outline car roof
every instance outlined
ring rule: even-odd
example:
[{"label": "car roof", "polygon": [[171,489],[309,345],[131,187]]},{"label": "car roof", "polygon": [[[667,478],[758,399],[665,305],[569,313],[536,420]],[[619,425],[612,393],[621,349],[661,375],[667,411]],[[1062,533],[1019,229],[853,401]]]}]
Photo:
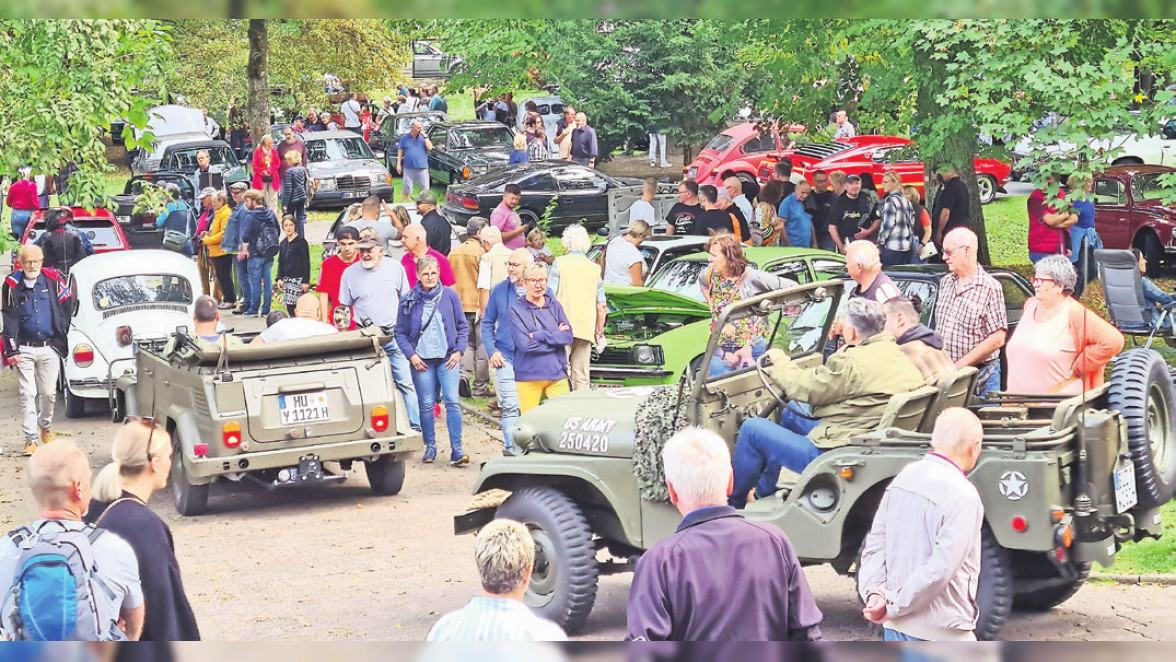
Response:
[{"label": "car roof", "polygon": [[[758,264],[763,264],[774,260],[792,257],[824,257],[839,261],[844,261],[844,256],[831,252],[818,249],[793,247],[744,247],[743,251],[745,256],[749,261]],[[673,261],[688,260],[704,260],[709,258],[709,254],[704,252],[698,252],[679,257]]]},{"label": "car roof", "polygon": [[492,128],[498,127],[499,128],[509,129],[510,128],[496,121],[450,121],[433,124],[430,130],[434,127],[457,128],[471,128],[475,129]]},{"label": "car roof", "polygon": [[172,138],[179,138],[183,136],[166,136],[168,143],[164,150],[165,154],[172,151],[183,149],[187,149],[209,147],[223,147],[231,149],[230,145],[225,141],[217,139],[210,139],[205,136],[193,137],[191,141],[185,140],[172,142]]},{"label": "car roof", "polygon": [[[755,122],[745,122],[727,128],[719,133],[728,135],[734,138],[739,139],[749,136],[758,131],[757,127],[759,124]],[[770,125],[774,130],[776,125]]]},{"label": "car roof", "polygon": [[198,282],[199,276],[193,261],[177,252],[157,249],[139,249],[133,251],[133,259],[129,259],[126,253],[121,251],[94,254],[82,260],[71,268],[70,275],[80,283],[92,283],[112,278],[144,274],[174,274],[181,275]]},{"label": "car roof", "polygon": [[335,130],[331,131],[311,132],[302,134],[304,142],[319,140],[347,138],[360,138],[362,141],[362,136],[351,131],[347,130]]},{"label": "car roof", "polygon": [[[115,221],[115,216],[111,211],[105,208],[101,207],[96,208],[92,211],[82,207],[75,206],[69,208],[75,220],[80,220],[101,219]],[[44,214],[50,209],[44,209],[35,211],[34,218],[38,223],[44,219]]]},{"label": "car roof", "polygon": [[1158,173],[1165,173],[1176,172],[1176,168],[1168,166],[1137,164],[1129,164],[1125,165],[1110,166],[1095,174],[1098,176],[1108,176],[1125,180],[1129,179],[1135,174]]}]

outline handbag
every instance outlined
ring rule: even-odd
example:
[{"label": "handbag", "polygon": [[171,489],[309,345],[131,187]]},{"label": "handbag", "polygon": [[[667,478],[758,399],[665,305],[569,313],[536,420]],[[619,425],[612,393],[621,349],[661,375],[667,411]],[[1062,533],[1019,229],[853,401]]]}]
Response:
[{"label": "handbag", "polygon": [[162,243],[162,247],[168,250],[179,252],[184,252],[188,243],[188,235],[184,232],[173,230],[165,230],[163,236]]}]

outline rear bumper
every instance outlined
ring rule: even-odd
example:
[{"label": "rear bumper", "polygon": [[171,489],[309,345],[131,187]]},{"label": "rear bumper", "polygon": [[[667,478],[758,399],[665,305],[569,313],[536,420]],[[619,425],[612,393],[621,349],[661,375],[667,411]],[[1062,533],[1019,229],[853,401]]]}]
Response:
[{"label": "rear bumper", "polygon": [[470,210],[463,207],[456,207],[450,204],[446,203],[439,208],[440,213],[452,224],[463,228],[467,226],[469,220],[475,216],[479,216],[479,211],[475,210]]},{"label": "rear bumper", "polygon": [[[195,457],[191,455],[192,449],[185,448],[183,461],[190,480],[197,484],[205,483],[218,476],[246,471],[250,472],[269,469],[280,469],[298,465],[300,458],[313,454],[323,461],[355,460],[390,454],[401,455],[423,450],[423,438],[418,432],[410,435],[377,437],[343,441],[331,441],[324,439],[319,443],[291,448],[268,450],[257,450],[220,457]],[[253,448],[265,448],[268,444],[250,442]]]}]

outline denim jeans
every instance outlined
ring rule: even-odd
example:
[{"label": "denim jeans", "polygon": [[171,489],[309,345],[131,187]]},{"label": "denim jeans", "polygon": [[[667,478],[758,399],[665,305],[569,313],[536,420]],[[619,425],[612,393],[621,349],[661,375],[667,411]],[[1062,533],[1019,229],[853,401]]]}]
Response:
[{"label": "denim jeans", "polygon": [[[711,357],[708,375],[712,378],[730,373],[742,368],[733,368],[728,366],[721,355],[715,355]],[[767,341],[761,338],[752,347],[752,359],[756,360],[766,352],[767,348]],[[720,347],[719,352],[723,351]]]},{"label": "denim jeans", "polygon": [[1001,391],[1001,361],[998,357],[997,361],[997,368],[992,373],[984,390],[984,394],[995,391]]},{"label": "denim jeans", "polygon": [[817,247],[821,250],[837,253],[837,249],[836,245],[832,238],[827,236],[821,237],[819,236],[817,240]]},{"label": "denim jeans", "polygon": [[514,449],[513,436],[510,429],[517,423],[520,414],[520,409],[515,382],[515,375],[513,365],[508,359],[504,366],[497,369],[497,397],[502,412],[501,419],[504,441],[504,449],[509,450]]},{"label": "denim jeans", "polygon": [[428,369],[424,371],[412,370],[412,378],[419,401],[419,417],[425,445],[432,448],[436,443],[434,407],[439,383],[445,408],[450,447],[453,453],[457,455],[461,454],[462,415],[459,397],[460,367],[450,368],[446,367],[446,359],[423,359]]},{"label": "denim jeans", "polygon": [[19,241],[23,237],[23,233],[30,221],[32,214],[31,210],[22,210],[12,209],[10,220],[12,233]]},{"label": "denim jeans", "polygon": [[236,260],[236,254],[233,254],[234,266],[237,282],[240,292],[239,302],[242,310],[248,310],[250,303],[252,289],[250,286],[248,271],[248,260]]},{"label": "denim jeans", "polygon": [[752,486],[757,486],[757,494],[765,496],[775,493],[779,468],[785,467],[799,474],[822,452],[806,436],[821,422],[800,416],[810,413],[808,406],[792,402],[782,413],[780,425],[768,419],[753,418],[746,421],[740,429],[732,460],[734,471],[734,488],[728,503],[734,507],[744,508],[747,495]]},{"label": "denim jeans", "polygon": [[416,391],[412,368],[407,358],[394,341],[384,346],[385,351],[389,358],[394,381],[404,400],[405,411],[411,428],[415,431],[421,431],[421,423],[417,392]]},{"label": "denim jeans", "polygon": [[304,230],[307,216],[306,209],[306,200],[294,202],[283,206],[283,215],[288,214],[292,215],[296,221],[297,232],[300,237],[305,237]]},{"label": "denim jeans", "polygon": [[1032,263],[1035,264],[1046,257],[1057,254],[1058,253],[1044,253],[1029,251],[1029,257]]},{"label": "denim jeans", "polygon": [[914,249],[903,252],[891,250],[882,245],[879,249],[882,266],[887,267],[897,265],[905,265],[914,263],[914,258],[917,258],[917,253]]},{"label": "denim jeans", "polygon": [[925,640],[915,638],[905,634],[889,628],[884,628],[884,642],[920,642]]},{"label": "denim jeans", "polygon": [[[251,289],[248,301],[248,313],[266,315],[270,312],[273,292],[272,281],[272,274],[273,258],[250,257],[248,259],[248,281]],[[259,309],[259,298],[261,305]]]}]

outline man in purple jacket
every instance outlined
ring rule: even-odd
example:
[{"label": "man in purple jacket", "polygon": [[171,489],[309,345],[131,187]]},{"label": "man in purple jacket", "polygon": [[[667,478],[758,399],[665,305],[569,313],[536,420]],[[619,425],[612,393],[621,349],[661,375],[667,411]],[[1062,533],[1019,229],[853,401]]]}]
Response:
[{"label": "man in purple jacket", "polygon": [[762,641],[819,641],[822,614],[815,603],[794,550],[784,533],[771,525],[748,521],[726,503],[734,482],[728,445],[716,433],[698,428],[688,428],[675,434],[666,444],[663,454],[664,471],[671,501],[684,517],[675,534],[651,547],[638,561],[628,600],[628,640],[716,641],[721,640]]}]

